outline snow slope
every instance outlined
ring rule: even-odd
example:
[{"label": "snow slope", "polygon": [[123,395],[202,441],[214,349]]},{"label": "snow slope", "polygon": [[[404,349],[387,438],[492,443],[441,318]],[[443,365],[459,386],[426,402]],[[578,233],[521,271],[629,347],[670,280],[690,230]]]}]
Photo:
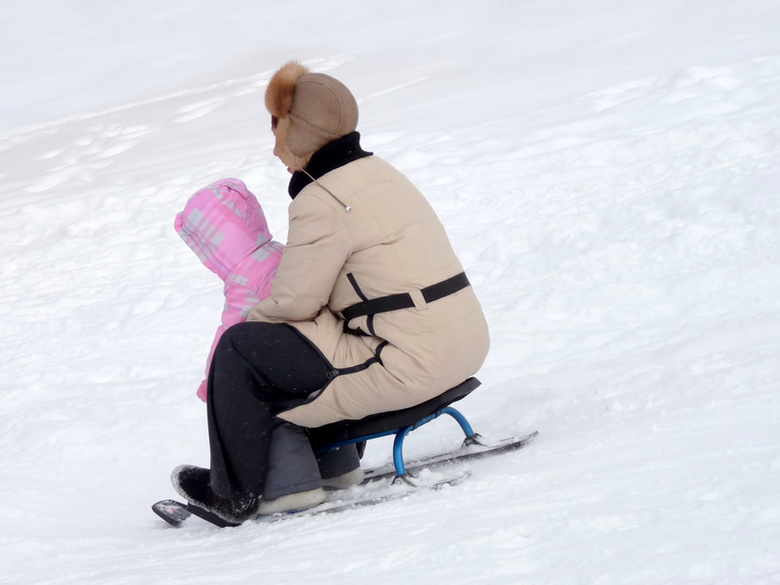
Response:
[{"label": "snow slope", "polygon": [[[774,0],[621,2],[590,0],[377,3],[249,2],[153,2],[44,1],[4,6],[0,68],[4,96],[0,112],[0,380],[0,489],[0,584],[371,583],[610,584],[780,584],[780,397],[780,8]],[[341,514],[219,530],[195,519],[181,530],[169,529],[148,510],[152,501],[174,495],[167,476],[178,463],[208,464],[204,405],[194,396],[222,303],[221,286],[172,230],[173,217],[193,191],[218,177],[239,176],[260,196],[277,239],[285,240],[287,173],[270,153],[272,143],[261,95],[272,72],[290,57],[345,80],[359,98],[364,145],[403,170],[428,195],[451,235],[489,318],[493,343],[479,390],[461,405],[479,433],[496,438],[538,429],[541,437],[527,450],[468,465],[474,476],[461,486]],[[441,420],[410,435],[409,455],[437,452],[460,442],[456,426]],[[389,443],[376,440],[365,455],[369,466],[389,460]]]}]

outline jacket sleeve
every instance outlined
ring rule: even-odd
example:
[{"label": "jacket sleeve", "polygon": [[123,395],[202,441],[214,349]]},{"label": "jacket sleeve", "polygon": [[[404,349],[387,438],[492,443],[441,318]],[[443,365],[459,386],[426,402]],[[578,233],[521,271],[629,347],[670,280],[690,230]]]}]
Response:
[{"label": "jacket sleeve", "polygon": [[207,359],[205,372],[206,378],[201,383],[197,392],[198,397],[205,402],[207,397],[206,386],[213,356],[217,346],[224,332],[231,326],[245,321],[248,308],[257,303],[258,298],[254,291],[248,288],[232,283],[225,285],[225,304],[222,315],[221,324],[217,329]]},{"label": "jacket sleeve", "polygon": [[291,203],[288,238],[269,297],[258,303],[250,313],[248,321],[289,322],[312,320],[329,301],[336,280],[346,260],[352,252],[352,238],[336,211],[315,197],[301,194]]}]

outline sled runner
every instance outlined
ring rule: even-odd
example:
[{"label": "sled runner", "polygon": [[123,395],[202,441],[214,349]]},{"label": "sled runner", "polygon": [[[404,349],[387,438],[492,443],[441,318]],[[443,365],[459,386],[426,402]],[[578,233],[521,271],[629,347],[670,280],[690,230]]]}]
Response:
[{"label": "sled runner", "polygon": [[[415,479],[413,473],[423,470],[518,449],[526,445],[538,435],[537,431],[521,437],[506,439],[496,444],[490,444],[474,431],[464,415],[450,405],[464,398],[482,384],[478,379],[471,377],[457,386],[422,404],[403,410],[369,416],[361,420],[342,421],[311,430],[311,440],[317,454],[354,443],[361,443],[381,437],[394,436],[392,465],[380,468],[365,470],[364,484],[392,478],[394,483],[402,482],[413,488],[438,489],[443,486],[456,484],[468,477],[467,473],[426,484]],[[442,416],[447,414],[459,424],[465,435],[460,449],[410,462],[404,462],[403,451],[404,441],[410,432]],[[390,496],[385,495],[329,501],[309,510],[256,517],[256,521],[295,515],[326,513],[374,504],[405,495],[396,493]],[[151,506],[155,513],[171,525],[178,526],[193,513],[220,526],[234,526],[213,515],[204,516],[201,510],[173,500],[163,500]]]}]

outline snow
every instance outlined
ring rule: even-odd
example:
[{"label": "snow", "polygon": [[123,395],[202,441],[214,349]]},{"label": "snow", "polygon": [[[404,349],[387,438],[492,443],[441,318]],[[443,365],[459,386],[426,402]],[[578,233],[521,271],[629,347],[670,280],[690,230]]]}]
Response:
[{"label": "snow", "polygon": [[[719,584],[780,584],[780,394],[780,9],[775,0],[619,2],[610,0],[373,2],[187,2],[43,0],[4,6],[2,23],[0,131],[0,380],[0,488],[0,582],[17,584],[284,583]],[[174,234],[173,219],[191,193],[219,177],[238,176],[260,197],[276,239],[285,240],[287,172],[271,155],[272,139],[261,96],[272,71],[292,57],[344,81],[360,99],[363,144],[401,169],[426,193],[448,230],[491,322],[492,347],[477,391],[460,405],[478,432],[496,438],[540,430],[535,444],[515,453],[467,465],[474,475],[464,484],[350,512],[221,530],[195,519],[176,531],[151,514],[150,503],[174,495],[167,476],[178,463],[208,464],[204,405],[194,396],[222,305],[221,285]],[[438,420],[408,437],[408,455],[432,454],[459,444],[457,425]],[[389,442],[370,443],[366,465],[388,462]]]}]

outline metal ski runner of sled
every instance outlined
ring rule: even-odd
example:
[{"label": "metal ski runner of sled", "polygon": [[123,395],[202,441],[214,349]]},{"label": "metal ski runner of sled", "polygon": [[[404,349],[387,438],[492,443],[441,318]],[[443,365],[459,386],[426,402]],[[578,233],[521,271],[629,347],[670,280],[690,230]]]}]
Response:
[{"label": "metal ski runner of sled", "polygon": [[[419,490],[436,490],[455,485],[471,476],[469,471],[440,480],[393,486],[388,490],[377,493],[371,491],[355,494],[353,488],[346,496],[339,492],[330,492],[331,496],[323,503],[315,507],[299,511],[282,512],[273,514],[255,516],[252,521],[256,523],[275,522],[286,518],[330,514],[375,505],[386,502],[405,498]],[[173,526],[177,527],[191,516],[195,515],[220,527],[234,527],[240,525],[229,522],[207,511],[185,503],[174,500],[163,500],[156,503],[152,507],[156,514]]]},{"label": "metal ski runner of sled", "polygon": [[[473,376],[457,386],[422,404],[403,410],[373,415],[357,421],[342,421],[311,430],[311,439],[317,453],[323,452],[353,443],[360,443],[382,437],[395,435],[393,447],[393,465],[382,468],[366,470],[364,484],[390,478],[418,487],[413,475],[420,471],[458,462],[516,450],[526,445],[538,435],[537,431],[521,437],[505,439],[496,444],[490,444],[474,431],[464,415],[450,405],[462,399],[481,385],[480,381]],[[410,432],[444,415],[449,415],[459,424],[465,435],[462,446],[458,450],[409,462],[404,462],[403,449],[405,439]],[[163,500],[151,506],[155,513],[171,525],[178,526],[193,513],[219,526],[229,526],[233,525],[199,508],[172,500]],[[323,512],[378,503],[388,498],[381,497],[374,499],[370,498],[351,503],[347,501],[338,506],[330,501],[302,513],[317,513],[321,507]],[[434,489],[462,481],[465,475],[440,481],[426,487]],[[281,516],[295,515],[294,511]],[[269,517],[257,517],[261,520]]]}]

